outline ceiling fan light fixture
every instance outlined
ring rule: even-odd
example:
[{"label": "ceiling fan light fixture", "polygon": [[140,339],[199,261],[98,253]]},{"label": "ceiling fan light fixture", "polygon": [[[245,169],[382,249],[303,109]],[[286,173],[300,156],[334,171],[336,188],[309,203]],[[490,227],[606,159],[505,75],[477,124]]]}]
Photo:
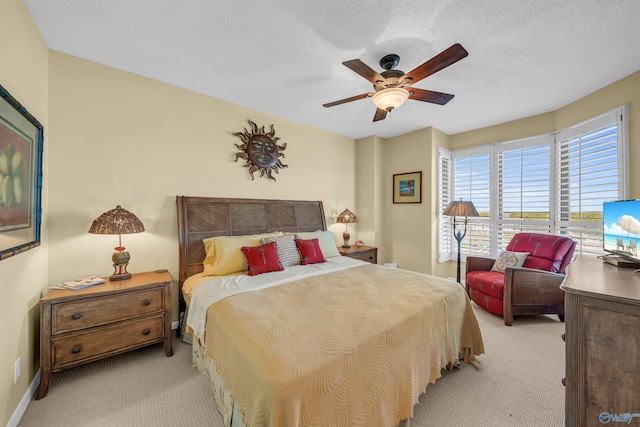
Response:
[{"label": "ceiling fan light fixture", "polygon": [[396,87],[394,88],[387,88],[379,91],[375,93],[372,97],[372,101],[377,108],[390,112],[394,109],[402,105],[408,98],[410,94],[407,90],[403,88]]}]

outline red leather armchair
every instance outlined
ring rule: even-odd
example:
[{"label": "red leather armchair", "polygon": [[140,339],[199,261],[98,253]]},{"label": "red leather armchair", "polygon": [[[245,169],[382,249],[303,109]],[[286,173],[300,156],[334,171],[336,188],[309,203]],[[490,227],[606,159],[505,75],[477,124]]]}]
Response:
[{"label": "red leather armchair", "polygon": [[507,267],[503,273],[499,271],[491,271],[495,259],[467,256],[466,266],[465,285],[468,295],[477,305],[490,312],[503,317],[505,325],[512,326],[513,315],[534,314],[558,314],[560,320],[564,322],[564,291],[560,289],[566,267],[571,261],[577,243],[568,237],[537,233],[518,233],[512,239],[505,249],[511,252],[528,252],[523,267]]}]

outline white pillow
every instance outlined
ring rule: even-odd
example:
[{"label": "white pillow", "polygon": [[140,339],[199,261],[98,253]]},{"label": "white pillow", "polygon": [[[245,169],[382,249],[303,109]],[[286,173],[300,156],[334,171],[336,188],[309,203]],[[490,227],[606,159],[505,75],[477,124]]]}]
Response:
[{"label": "white pillow", "polygon": [[296,237],[304,240],[308,240],[312,239],[317,238],[319,243],[320,248],[323,254],[324,258],[336,257],[341,255],[338,250],[335,241],[335,237],[334,233],[328,230],[324,231],[319,230],[314,232],[307,232],[295,233]]},{"label": "white pillow", "polygon": [[507,267],[522,267],[524,264],[529,253],[527,252],[519,252],[503,251],[498,257],[492,266],[491,271],[496,271],[504,273]]}]

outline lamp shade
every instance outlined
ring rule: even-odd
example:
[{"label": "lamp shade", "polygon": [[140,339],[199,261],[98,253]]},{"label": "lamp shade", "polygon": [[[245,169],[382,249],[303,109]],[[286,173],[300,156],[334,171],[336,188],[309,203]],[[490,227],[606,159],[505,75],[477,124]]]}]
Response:
[{"label": "lamp shade", "polygon": [[452,216],[476,217],[480,216],[477,211],[472,201],[464,201],[463,202],[461,198],[460,201],[451,201],[444,211],[443,210],[443,215]]},{"label": "lamp shade", "polygon": [[372,97],[372,101],[376,107],[385,111],[389,112],[398,107],[402,105],[408,98],[410,94],[406,89],[402,88],[394,87],[396,88],[387,88],[379,91],[375,93]]},{"label": "lamp shade", "polygon": [[132,213],[124,209],[119,204],[116,208],[104,213],[94,220],[89,230],[89,233],[98,234],[114,234],[112,235],[139,233],[144,231],[144,226],[140,220]]},{"label": "lamp shade", "polygon": [[343,212],[338,215],[337,219],[337,223],[356,223],[359,221],[358,220],[357,216],[347,209],[346,208]]}]

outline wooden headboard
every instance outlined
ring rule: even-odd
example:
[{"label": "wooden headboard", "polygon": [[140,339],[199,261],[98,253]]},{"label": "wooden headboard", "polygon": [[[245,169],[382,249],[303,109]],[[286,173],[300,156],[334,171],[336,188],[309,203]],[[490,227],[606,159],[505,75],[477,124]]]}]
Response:
[{"label": "wooden headboard", "polygon": [[303,232],[321,230],[326,230],[326,221],[321,201],[303,201],[223,198],[176,196],[179,243],[179,268],[180,312],[184,311],[184,303],[182,293],[182,285],[189,276],[202,272],[205,255],[203,239],[216,236],[235,236],[278,231],[289,232]]}]

